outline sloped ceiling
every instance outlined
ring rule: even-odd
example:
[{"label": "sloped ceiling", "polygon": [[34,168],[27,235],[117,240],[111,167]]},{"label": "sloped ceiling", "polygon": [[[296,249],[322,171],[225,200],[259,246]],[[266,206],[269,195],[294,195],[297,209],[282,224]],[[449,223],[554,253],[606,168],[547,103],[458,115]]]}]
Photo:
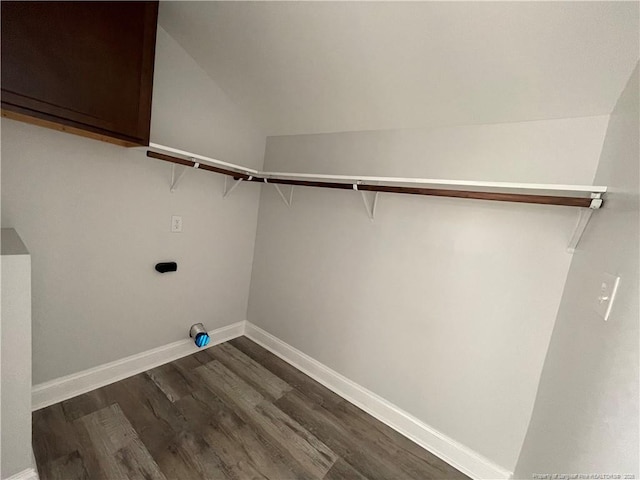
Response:
[{"label": "sloped ceiling", "polygon": [[519,121],[609,114],[638,58],[638,2],[181,2],[161,2],[160,23],[242,109],[250,113],[268,135],[277,135],[406,128]]}]

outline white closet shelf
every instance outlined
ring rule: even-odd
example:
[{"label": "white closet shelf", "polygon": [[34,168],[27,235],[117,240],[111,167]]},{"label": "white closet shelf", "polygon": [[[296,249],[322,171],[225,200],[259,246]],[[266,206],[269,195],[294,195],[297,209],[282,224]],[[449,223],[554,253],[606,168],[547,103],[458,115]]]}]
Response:
[{"label": "white closet shelf", "polygon": [[[293,187],[303,186],[349,190],[360,192],[370,220],[374,219],[378,192],[395,193],[511,202],[579,207],[580,211],[579,219],[568,248],[570,252],[574,251],[591,217],[592,213],[603,205],[602,195],[608,190],[606,186],[479,181],[372,176],[315,174],[284,172],[265,172],[162,145],[150,143],[146,156],[172,163],[171,192],[175,191],[177,184],[185,172],[185,167],[191,167],[225,175],[232,178],[236,181],[229,187],[225,177],[224,197],[228,196],[242,181],[273,184],[285,204],[291,206],[293,198]],[[279,185],[289,185],[291,189],[287,199]],[[366,199],[365,192],[371,192],[375,195],[370,202]]]},{"label": "white closet shelf", "polygon": [[[594,208],[599,208],[598,202],[584,202],[584,200],[599,199],[607,190],[606,186],[504,182],[396,177],[357,175],[340,175],[261,171],[162,145],[150,143],[148,156],[161,160],[211,171],[235,177],[235,178],[257,182],[277,183],[292,185],[313,186],[375,191],[376,187],[402,188],[407,186],[432,187],[455,192],[465,188],[464,192],[493,194],[500,192],[510,195],[519,195],[532,196],[553,194],[549,198],[576,198],[582,200],[579,205],[574,205],[568,202],[558,204],[572,206],[583,206]],[[508,201],[505,197],[496,200]],[[556,204],[551,202],[530,202]],[[436,191],[427,194],[437,195]],[[454,196],[446,193],[444,196]],[[174,157],[167,154],[179,155]],[[406,193],[420,193],[408,191]],[[559,197],[554,196],[563,194]]]},{"label": "white closet shelf", "polygon": [[219,167],[228,168],[252,175],[253,174],[257,174],[261,173],[257,170],[226,162],[197,154],[174,148],[154,143],[149,143],[149,147],[138,147],[138,149],[157,151],[161,153],[169,153],[178,155],[186,158],[192,161],[197,161]]}]

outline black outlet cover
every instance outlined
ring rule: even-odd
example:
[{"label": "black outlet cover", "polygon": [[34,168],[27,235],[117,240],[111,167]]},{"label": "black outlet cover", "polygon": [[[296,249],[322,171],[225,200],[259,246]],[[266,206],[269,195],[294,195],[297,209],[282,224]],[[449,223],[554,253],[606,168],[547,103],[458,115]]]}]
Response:
[{"label": "black outlet cover", "polygon": [[162,262],[164,263],[159,263],[155,265],[155,270],[161,273],[172,272],[176,271],[177,269],[177,263],[175,262]]}]

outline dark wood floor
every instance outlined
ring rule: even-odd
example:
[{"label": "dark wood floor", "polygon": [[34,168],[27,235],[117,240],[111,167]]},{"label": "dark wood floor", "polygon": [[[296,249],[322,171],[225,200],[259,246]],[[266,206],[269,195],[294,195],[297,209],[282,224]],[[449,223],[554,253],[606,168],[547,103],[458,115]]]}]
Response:
[{"label": "dark wood floor", "polygon": [[193,479],[326,479],[389,479],[468,479],[464,475],[246,338],[242,337],[89,393],[34,412],[34,451],[42,480]]}]

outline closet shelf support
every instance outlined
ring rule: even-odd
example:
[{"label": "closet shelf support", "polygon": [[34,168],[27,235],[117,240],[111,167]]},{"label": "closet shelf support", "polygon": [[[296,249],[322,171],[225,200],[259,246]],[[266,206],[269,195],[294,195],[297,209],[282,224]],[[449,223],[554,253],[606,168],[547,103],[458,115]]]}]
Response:
[{"label": "closet shelf support", "polygon": [[[224,187],[223,198],[225,198],[233,192],[233,190],[237,188],[238,185],[245,179],[241,178],[235,179],[229,188],[229,180],[228,182],[229,177],[225,175],[224,180]],[[250,181],[254,177],[250,176],[249,175],[248,181]]]},{"label": "closet shelf support", "polygon": [[172,167],[171,177],[170,192],[173,193],[176,191],[178,184],[182,179],[186,172],[186,167],[179,165],[173,164]]},{"label": "closet shelf support", "polygon": [[587,208],[580,208],[579,213],[578,221],[568,245],[567,251],[572,254],[574,253],[585,231],[594,211],[600,209],[602,206],[603,202],[601,193],[591,193],[591,205]]},{"label": "closet shelf support", "polygon": [[[293,184],[290,187],[288,198],[285,195],[279,185],[274,183],[275,184],[273,184],[282,200],[287,207],[291,207],[292,203],[294,188]],[[266,178],[264,183],[268,183]]]},{"label": "closet shelf support", "polygon": [[[172,166],[172,171],[170,191],[171,193],[175,192],[179,183],[183,178],[186,172],[187,168],[186,166],[174,163]],[[194,159],[190,159],[193,163],[193,168],[199,168],[200,164]]]},{"label": "closet shelf support", "polygon": [[364,204],[365,209],[370,220],[373,222],[375,218],[375,214],[379,192],[375,192],[372,198],[371,204],[367,199],[367,195],[364,191],[360,191],[361,196]]}]

